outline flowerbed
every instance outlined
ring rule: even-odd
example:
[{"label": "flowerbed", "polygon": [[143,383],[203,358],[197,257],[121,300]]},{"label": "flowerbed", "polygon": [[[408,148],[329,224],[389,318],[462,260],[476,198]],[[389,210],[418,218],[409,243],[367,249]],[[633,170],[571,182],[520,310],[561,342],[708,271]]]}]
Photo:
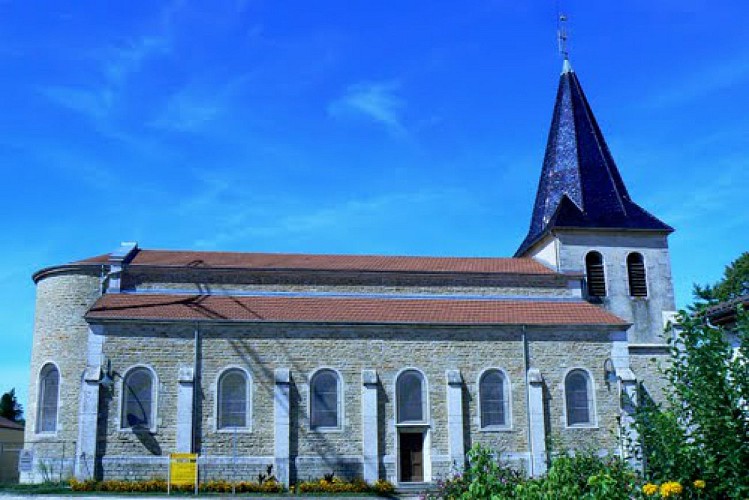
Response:
[{"label": "flowerbed", "polygon": [[299,483],[296,487],[296,491],[300,493],[373,493],[382,496],[388,496],[393,494],[395,490],[394,486],[388,481],[379,480],[372,484],[369,484],[360,479],[356,479],[348,481],[330,476],[316,481],[306,481]]},{"label": "flowerbed", "polygon": [[[383,496],[389,496],[393,494],[395,489],[391,482],[379,480],[372,484],[367,483],[360,479],[349,481],[342,480],[331,476],[315,481],[305,481],[291,487],[291,492],[304,493],[368,493]],[[95,481],[91,480],[83,481],[72,479],[69,484],[72,490],[78,492],[109,492],[132,493],[155,493],[168,491],[167,481],[163,479],[155,479],[143,481],[123,481],[117,480]],[[233,483],[225,480],[212,480],[199,484],[199,491],[205,493],[281,493],[286,491],[282,484],[271,478],[261,482],[247,481]],[[173,486],[171,491],[193,492],[194,486]]]},{"label": "flowerbed", "polygon": [[[166,480],[160,479],[141,481],[121,481],[117,480],[95,481],[78,481],[74,479],[70,481],[71,490],[79,492],[115,492],[140,493],[163,492],[169,491]],[[206,482],[199,485],[199,491],[209,493],[230,493],[234,491],[238,493],[280,493],[285,491],[284,486],[274,480],[267,480],[263,482],[241,482],[233,483],[226,481],[219,480]],[[184,486],[178,486],[172,485],[172,491],[194,492],[194,487],[190,485]]]}]

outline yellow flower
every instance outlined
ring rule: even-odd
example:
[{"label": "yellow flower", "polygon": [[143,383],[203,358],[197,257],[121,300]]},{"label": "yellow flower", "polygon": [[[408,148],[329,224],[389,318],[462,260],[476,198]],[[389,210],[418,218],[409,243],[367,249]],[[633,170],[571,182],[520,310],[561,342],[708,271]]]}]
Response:
[{"label": "yellow flower", "polygon": [[651,496],[658,492],[658,486],[654,484],[650,483],[646,483],[642,488],[643,493],[648,496]]},{"label": "yellow flower", "polygon": [[682,493],[683,489],[679,482],[671,481],[665,483],[661,485],[660,489],[660,493],[663,498],[667,498],[678,495]]},{"label": "yellow flower", "polygon": [[704,489],[706,485],[706,481],[702,480],[699,479],[694,481],[694,487],[698,489]]}]

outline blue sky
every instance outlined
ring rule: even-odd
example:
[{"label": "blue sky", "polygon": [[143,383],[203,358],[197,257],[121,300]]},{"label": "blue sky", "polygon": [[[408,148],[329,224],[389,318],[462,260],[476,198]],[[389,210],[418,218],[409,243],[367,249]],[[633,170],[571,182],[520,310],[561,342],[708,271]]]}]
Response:
[{"label": "blue sky", "polygon": [[[0,295],[0,391],[15,386],[25,403],[35,300],[30,274],[39,268],[111,251],[123,240],[137,240],[143,247],[209,250],[511,256],[527,230],[561,65],[556,49],[556,2],[503,0],[378,2],[344,1],[248,1],[204,2],[0,2],[0,141],[4,194],[0,199],[3,241]],[[749,9],[744,2],[685,0],[596,2],[564,1],[570,20],[571,58],[633,198],[678,230],[670,239],[678,305],[688,303],[692,283],[717,280],[726,264],[749,248],[749,212],[747,205],[749,154]]]}]

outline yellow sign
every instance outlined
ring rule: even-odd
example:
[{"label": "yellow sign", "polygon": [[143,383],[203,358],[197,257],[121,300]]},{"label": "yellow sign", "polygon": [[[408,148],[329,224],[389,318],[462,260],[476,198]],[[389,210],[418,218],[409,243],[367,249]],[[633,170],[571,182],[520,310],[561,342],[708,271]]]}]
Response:
[{"label": "yellow sign", "polygon": [[197,454],[181,453],[174,453],[170,455],[170,484],[180,486],[195,485],[197,481]]}]

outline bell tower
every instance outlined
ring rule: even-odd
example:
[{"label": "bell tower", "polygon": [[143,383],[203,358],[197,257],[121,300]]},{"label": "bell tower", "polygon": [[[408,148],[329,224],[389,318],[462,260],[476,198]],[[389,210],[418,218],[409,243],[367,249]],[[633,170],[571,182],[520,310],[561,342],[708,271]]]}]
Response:
[{"label": "bell tower", "polygon": [[585,275],[583,293],[590,302],[598,304],[633,324],[627,336],[630,346],[648,347],[663,344],[664,317],[670,317],[675,307],[667,237],[673,229],[633,201],[630,196],[565,51],[552,120],[536,197],[528,233],[516,252],[515,257],[533,257],[558,271]]}]

